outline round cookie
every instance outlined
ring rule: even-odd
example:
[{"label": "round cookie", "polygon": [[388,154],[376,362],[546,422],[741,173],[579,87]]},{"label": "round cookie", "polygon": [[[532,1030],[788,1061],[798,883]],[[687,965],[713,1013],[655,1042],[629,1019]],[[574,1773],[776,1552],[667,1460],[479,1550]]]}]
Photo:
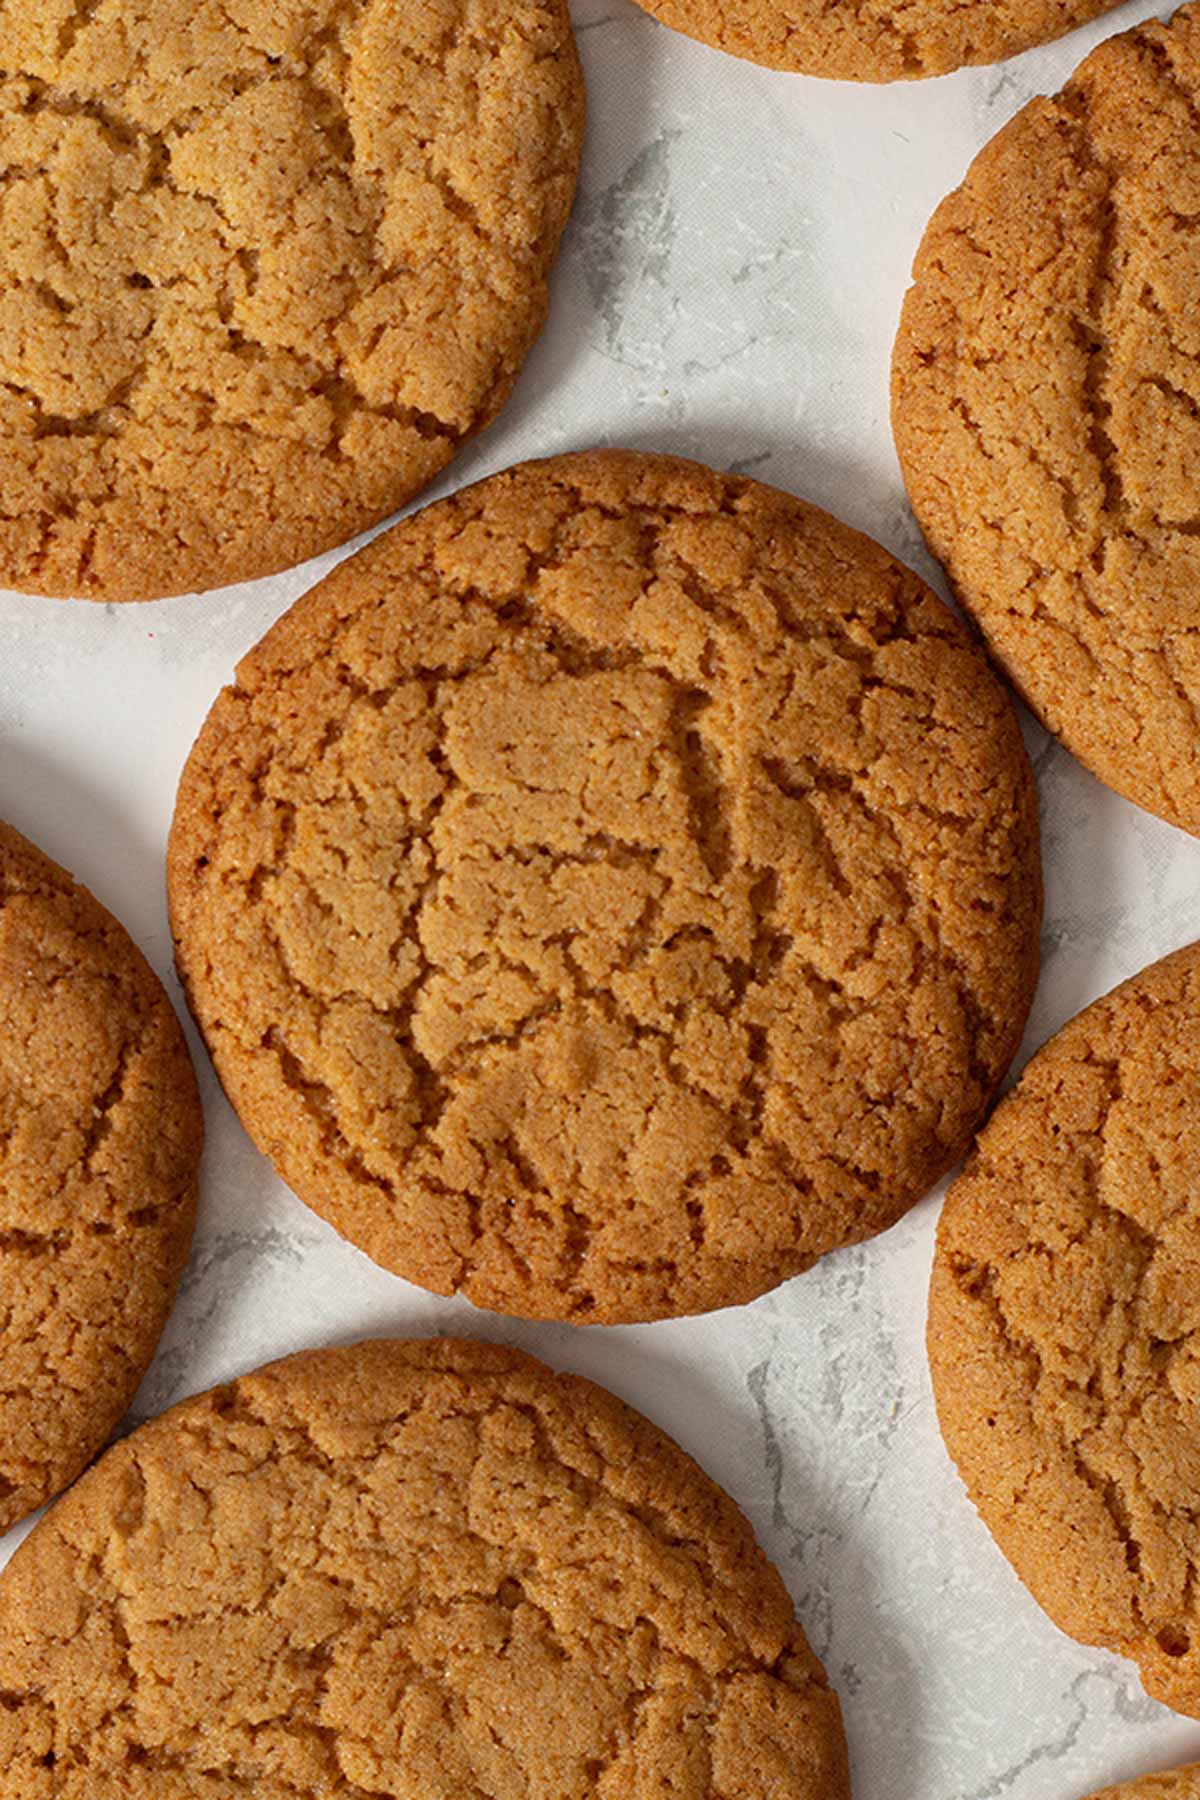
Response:
[{"label": "round cookie", "polygon": [[108,601],[144,599],[261,576],[347,540],[415,495],[502,406],[547,310],[547,277],[573,196],[583,129],[583,82],[563,0],[11,0],[0,8],[0,585]]},{"label": "round cookie", "polygon": [[1148,1693],[1180,1711],[1200,1717],[1200,1599],[1194,1586],[1200,1543],[1195,1501],[1200,1461],[1200,944],[1164,959],[1082,1012],[1039,1052],[981,1134],[975,1154],[947,1199],[939,1229],[927,1337],[939,1417],[948,1448],[986,1524],[1026,1585],[1055,1622],[1073,1637],[1135,1658]]},{"label": "round cookie", "polygon": [[978,620],[995,655],[1045,725],[1093,772],[1122,795],[1194,833],[1200,833],[1200,323],[1200,11],[1189,5],[1167,25],[1153,21],[1106,41],[1084,61],[1061,94],[1032,101],[979,154],[961,186],[936,211],[918,252],[893,357],[893,413],[896,441],[914,511],[959,598]]},{"label": "round cookie", "polygon": [[668,1316],[741,1302],[895,1221],[963,1152],[1018,1042],[1036,974],[1040,890],[1034,786],[1009,700],[960,625],[927,588],[875,544],[787,494],[670,458],[604,451],[523,465],[426,509],[342,565],[277,623],[216,702],[182,777],[168,858],[179,971],[225,1087],[251,1135],[298,1194],[380,1263],[432,1289],[526,1316],[613,1321]]},{"label": "round cookie", "polygon": [[1196,1800],[1200,1793],[1200,1763],[1163,1771],[1108,1788],[1092,1796],[1092,1800]]},{"label": "round cookie", "polygon": [[91,1459],[123,1415],[153,1354],[188,1255],[196,1202],[203,1120],[195,1079],[177,1019],[159,982],[122,927],[86,891],[10,827],[0,823],[0,1532],[66,1486]]},{"label": "round cookie", "polygon": [[789,1595],[736,1506],[674,1443],[607,1392],[500,1346],[438,1340],[372,1343],[299,1354],[178,1406],[115,1447],[30,1535],[0,1579],[0,1800],[87,1800],[109,1790],[131,1800],[226,1800],[252,1789],[259,1800],[375,1794],[618,1800],[636,1791],[696,1800],[849,1800],[849,1779],[838,1702],[794,1617]]},{"label": "round cookie", "polygon": [[966,65],[992,63],[1060,36],[1112,7],[1118,0],[916,0],[859,0],[853,5],[830,5],[827,0],[638,0],[645,9],[667,25],[710,46],[767,67],[823,77],[879,83],[937,76]]}]

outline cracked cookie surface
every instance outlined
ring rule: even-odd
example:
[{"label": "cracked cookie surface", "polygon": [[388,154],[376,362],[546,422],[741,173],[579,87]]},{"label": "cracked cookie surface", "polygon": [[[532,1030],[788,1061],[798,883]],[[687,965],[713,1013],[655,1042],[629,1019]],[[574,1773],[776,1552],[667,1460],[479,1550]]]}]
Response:
[{"label": "cracked cookie surface", "polygon": [[94,1455],[124,1413],[158,1342],[188,1252],[194,1216],[202,1131],[200,1103],[182,1032],[164,990],[121,926],[82,888],[11,828],[0,822],[0,1532],[66,1486]]},{"label": "cracked cookie surface", "polygon": [[425,510],[345,563],[292,609],[245,660],[210,714],[181,782],[168,865],[179,969],[224,1085],[250,1133],[295,1190],[378,1262],[425,1285],[520,1315],[612,1320],[671,1315],[740,1302],[892,1223],[960,1156],[1018,1042],[1036,973],[1040,888],[1033,783],[1010,702],[958,621],[882,548],[787,494],[673,459],[605,451],[524,465]]},{"label": "cracked cookie surface", "polygon": [[563,0],[0,0],[0,584],[55,595],[138,600],[264,575],[344,541],[412,497],[502,405],[546,313],[546,279],[573,196],[583,125],[583,84]]},{"label": "cracked cookie surface", "polygon": [[700,1800],[849,1800],[849,1781],[838,1703],[794,1618],[791,1600],[735,1504],[664,1434],[605,1391],[499,1346],[437,1340],[370,1343],[297,1355],[181,1405],[117,1445],[41,1522],[0,1577],[0,1796],[15,1800],[89,1800],[118,1791],[129,1800],[289,1800],[419,1794],[433,1800],[620,1800],[634,1792]]},{"label": "cracked cookie surface", "polygon": [[1200,946],[1191,946],[1150,967],[1077,1016],[1037,1054],[980,1136],[976,1152],[947,1199],[939,1230],[929,1312],[929,1348],[942,1433],[975,1505],[1019,1575],[1054,1621],[1073,1637],[1133,1657],[1149,1694],[1180,1711],[1200,1717],[1200,1601],[1194,1588],[1200,1544],[1194,1500],[1200,1478],[1200,1032]]},{"label": "cracked cookie surface", "polygon": [[1043,721],[1090,770],[1118,792],[1192,833],[1200,833],[1200,318],[1200,10],[1185,6],[1167,26],[1154,21],[1102,43],[1057,97],[1035,99],[977,156],[963,184],[935,213],[917,255],[893,359],[893,414],[897,446],[915,513],[960,598],[977,619],[999,661]]},{"label": "cracked cookie surface", "polygon": [[1115,5],[1117,0],[855,0],[830,6],[826,0],[638,0],[643,7],[668,26],[715,48],[768,67],[823,77],[878,83],[934,77],[966,65],[992,63],[1060,36]]}]

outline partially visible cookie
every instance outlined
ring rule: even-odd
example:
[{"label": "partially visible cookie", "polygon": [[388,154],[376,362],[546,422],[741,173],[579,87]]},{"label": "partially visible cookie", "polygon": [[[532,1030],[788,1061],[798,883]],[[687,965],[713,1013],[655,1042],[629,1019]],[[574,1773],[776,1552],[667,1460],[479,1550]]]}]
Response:
[{"label": "partially visible cookie", "polygon": [[4,1800],[169,1800],[381,1795],[546,1800],[625,1800],[633,1793],[699,1800],[849,1800],[849,1778],[838,1703],[794,1616],[789,1595],[735,1504],[665,1435],[603,1390],[499,1346],[436,1340],[370,1343],[299,1354],[185,1403],[118,1444],[32,1532],[0,1579],[0,1797]]},{"label": "partially visible cookie", "polygon": [[583,88],[565,0],[7,0],[1,0],[0,30],[0,586],[109,601],[146,599],[261,576],[345,541],[416,494],[503,405],[547,311],[547,277],[572,200],[583,133]]},{"label": "partially visible cookie", "polygon": [[1060,36],[1116,4],[1116,0],[855,0],[850,4],[829,4],[827,0],[639,0],[645,9],[671,27],[710,46],[768,67],[817,76],[878,83],[938,76],[968,64],[992,63]]},{"label": "partially visible cookie", "polygon": [[94,1456],[124,1412],[153,1354],[189,1251],[196,1200],[203,1120],[195,1080],[179,1024],[161,985],[121,926],[79,885],[11,828],[0,823],[0,1532],[65,1487]]},{"label": "partially visible cookie", "polygon": [[1024,1582],[1056,1623],[1073,1637],[1133,1657],[1149,1694],[1182,1712],[1200,1716],[1200,1529],[1195,1498],[1200,1487],[1200,944],[1159,962],[1079,1014],[1037,1054],[979,1137],[977,1151],[948,1196],[939,1228],[927,1335],[938,1413],[949,1450],[981,1515]]},{"label": "partially visible cookie", "polygon": [[1090,1800],[1200,1800],[1200,1763],[1159,1772],[1108,1788],[1092,1796]]},{"label": "partially visible cookie", "polygon": [[741,1302],[895,1221],[963,1152],[1018,1042],[1036,975],[1040,896],[1035,790],[1010,701],[960,624],[919,579],[868,540],[790,495],[671,458],[606,451],[521,466],[425,510],[344,563],[277,623],[216,702],[181,780],[168,864],[179,969],[222,1080],[246,1127],[299,1195],[384,1265],[427,1286],[515,1314],[609,1321],[680,1314]]},{"label": "partially visible cookie", "polygon": [[1123,796],[1200,835],[1200,307],[1200,10],[1194,4],[1106,41],[1083,62],[1061,94],[1032,101],[977,156],[961,186],[936,211],[918,252],[893,357],[893,415],[898,451],[915,514],[960,599],[978,621],[997,659],[1041,719],[1093,773]]}]

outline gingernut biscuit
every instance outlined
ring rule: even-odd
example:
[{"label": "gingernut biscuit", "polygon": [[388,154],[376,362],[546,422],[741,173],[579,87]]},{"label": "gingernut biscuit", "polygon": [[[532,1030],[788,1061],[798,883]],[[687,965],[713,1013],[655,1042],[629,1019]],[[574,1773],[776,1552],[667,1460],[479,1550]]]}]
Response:
[{"label": "gingernut biscuit", "polygon": [[3,0],[0,4],[0,586],[109,601],[144,599],[265,575],[344,541],[415,495],[502,406],[546,313],[547,277],[573,196],[583,129],[583,85],[564,0]]},{"label": "gingernut biscuit", "polygon": [[937,76],[966,65],[992,63],[1060,36],[1116,4],[1116,0],[910,0],[854,0],[853,4],[828,5],[827,0],[638,0],[645,9],[667,25],[710,46],[767,67],[817,76],[878,83]]},{"label": "gingernut biscuit", "polygon": [[1159,1772],[1132,1781],[1108,1788],[1092,1796],[1092,1800],[1200,1800],[1200,1763]]},{"label": "gingernut biscuit", "polygon": [[1196,1501],[1200,1462],[1200,944],[1167,957],[1086,1009],[1041,1049],[984,1130],[968,1168],[951,1189],[940,1224],[930,1300],[928,1342],[941,1429],[971,1498],[1015,1570],[1053,1620],[1072,1637],[1133,1657],[1149,1694],[1180,1711],[1200,1717],[1200,1605],[1195,1580],[1200,1548]]},{"label": "gingernut biscuit", "polygon": [[961,187],[935,212],[918,253],[893,357],[893,411],[896,441],[913,506],[926,537],[999,660],[1045,725],[1093,772],[1116,791],[1175,824],[1200,834],[1200,309],[1200,11],[1189,5],[1167,26],[1154,21],[1108,40],[1085,60],[1060,95],[1031,102],[978,155]]},{"label": "gingernut biscuit", "polygon": [[789,495],[671,458],[609,452],[525,464],[426,509],[352,558],[299,602],[246,658],[208,717],[179,787],[168,879],[179,969],[222,1080],[247,1129],[299,1195],[380,1263],[428,1287],[526,1316],[614,1321],[674,1315],[741,1302],[894,1221],[959,1157],[1016,1048],[1035,979],[1040,895],[1034,786],[1009,700],[958,622],[918,579],[870,541]]},{"label": "gingernut biscuit", "polygon": [[500,1346],[435,1340],[374,1342],[298,1354],[180,1405],[115,1446],[36,1528],[0,1577],[0,1800],[184,1800],[381,1794],[619,1800],[635,1791],[695,1800],[849,1800],[849,1777],[838,1702],[794,1617],[789,1595],[737,1507],[672,1441],[606,1391]]},{"label": "gingernut biscuit", "polygon": [[158,980],[126,933],[90,894],[10,827],[0,823],[0,1532],[66,1486],[92,1458],[124,1413],[153,1354],[189,1250],[196,1202],[203,1120],[194,1075],[177,1019]]}]

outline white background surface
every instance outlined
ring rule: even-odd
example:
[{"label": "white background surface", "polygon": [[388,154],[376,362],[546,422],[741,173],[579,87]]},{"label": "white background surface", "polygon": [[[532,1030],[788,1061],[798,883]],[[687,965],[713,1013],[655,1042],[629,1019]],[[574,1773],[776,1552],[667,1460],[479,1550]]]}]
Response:
[{"label": "white background surface", "polygon": [[[623,1329],[523,1326],[431,1297],[378,1270],[289,1195],[237,1126],[194,1039],[210,1131],[200,1228],[180,1300],[134,1410],[137,1417],[290,1349],[373,1334],[454,1330],[513,1341],[608,1384],[670,1430],[743,1505],[792,1588],[805,1626],[842,1696],[860,1800],[1073,1800],[1102,1784],[1200,1754],[1200,1729],[1147,1701],[1131,1666],[1065,1640],[1025,1594],[970,1509],[939,1443],[921,1345],[936,1195],[873,1245],[841,1255],[751,1307],[691,1321]],[[1092,43],[1148,13],[1129,5],[1046,50],[933,82],[863,89],[760,71],[671,34],[623,0],[581,0],[576,9],[592,115],[580,194],[557,274],[551,322],[504,417],[461,457],[435,494],[531,455],[603,443],[678,451],[761,477],[818,501],[932,575],[904,499],[887,423],[887,360],[910,262],[927,216],[979,147],[1032,93],[1057,87]],[[178,771],[209,704],[239,656],[334,557],[267,582],[144,606],[100,607],[0,594],[0,812],[83,879],[125,922],[173,992],[161,860]],[[1048,895],[1044,973],[1023,1055],[1089,999],[1200,931],[1200,845],[1109,794],[1029,724],[1041,790]]]}]

